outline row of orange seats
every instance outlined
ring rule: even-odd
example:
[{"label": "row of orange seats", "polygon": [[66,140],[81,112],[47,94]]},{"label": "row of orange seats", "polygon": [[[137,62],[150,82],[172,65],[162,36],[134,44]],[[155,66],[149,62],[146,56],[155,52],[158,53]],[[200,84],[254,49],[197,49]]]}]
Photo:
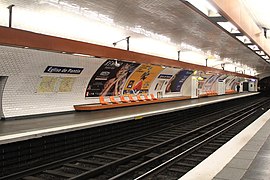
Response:
[{"label": "row of orange seats", "polygon": [[[105,105],[114,104],[127,103],[143,101],[148,101],[157,100],[157,98],[152,94],[151,93],[149,98],[147,94],[143,94],[143,98],[144,97],[143,99],[140,94],[135,96],[134,96],[130,94],[127,96],[119,96],[119,101],[116,100],[114,96],[109,96],[109,98],[110,102],[106,101],[105,102],[105,98],[104,96],[100,96],[99,98],[100,102],[100,104]],[[127,97],[128,97],[128,99],[124,98]]]},{"label": "row of orange seats", "polygon": [[214,91],[206,91],[206,95],[209,96],[214,96],[218,94]]},{"label": "row of orange seats", "polygon": [[236,93],[236,91],[234,90],[229,89],[231,90],[226,90],[225,93],[227,94],[231,94]]}]

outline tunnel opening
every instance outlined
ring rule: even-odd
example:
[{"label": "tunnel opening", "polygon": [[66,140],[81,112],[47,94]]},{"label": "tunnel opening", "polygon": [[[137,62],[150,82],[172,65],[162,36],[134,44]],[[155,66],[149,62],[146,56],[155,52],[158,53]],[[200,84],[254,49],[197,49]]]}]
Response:
[{"label": "tunnel opening", "polygon": [[2,105],[3,94],[5,85],[8,78],[8,76],[0,76],[0,114],[1,120],[5,118],[4,115]]}]

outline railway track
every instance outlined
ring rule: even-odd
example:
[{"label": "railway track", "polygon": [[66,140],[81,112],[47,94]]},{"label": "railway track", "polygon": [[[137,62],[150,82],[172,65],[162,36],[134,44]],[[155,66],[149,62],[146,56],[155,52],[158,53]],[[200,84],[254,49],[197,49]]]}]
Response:
[{"label": "railway track", "polygon": [[[135,178],[142,179],[155,176],[161,178],[166,177],[168,173],[171,178],[180,177],[208,156],[215,150],[234,136],[229,127],[233,124],[237,125],[245,119],[255,113],[255,109],[266,104],[264,97],[255,103],[245,104],[246,106],[243,110],[241,105],[231,107],[225,110],[221,108],[215,112],[202,114],[199,118],[195,118],[192,122],[181,123],[172,125],[156,131],[118,143],[89,152],[87,152],[49,164],[45,166],[33,169],[4,177],[4,179],[18,178],[28,180],[51,179],[133,179]],[[231,132],[223,137],[220,132]],[[183,159],[175,165],[175,159]],[[203,150],[197,148],[206,146]]]},{"label": "railway track", "polygon": [[[174,179],[178,179],[181,177],[209,156],[215,151],[227,142],[236,135],[247,126],[255,120],[251,118],[257,111],[261,111],[261,107],[269,104],[269,100],[265,101],[260,104],[255,104],[249,107],[245,108],[246,112],[239,112],[239,115],[235,115],[238,111],[232,114],[233,115],[226,116],[220,119],[222,122],[209,130],[203,131],[192,139],[186,139],[185,143],[184,143],[165,153],[139,166],[122,173],[110,179],[123,179],[128,176],[133,176],[132,180],[133,179],[139,180],[140,179],[164,179],[169,180]],[[144,171],[138,172],[138,169],[142,168],[144,165]]]}]

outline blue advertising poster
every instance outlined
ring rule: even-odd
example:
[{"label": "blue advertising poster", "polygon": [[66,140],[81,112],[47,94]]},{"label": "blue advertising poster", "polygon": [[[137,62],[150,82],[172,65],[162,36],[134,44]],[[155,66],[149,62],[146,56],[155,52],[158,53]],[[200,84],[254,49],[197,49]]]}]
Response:
[{"label": "blue advertising poster", "polygon": [[118,60],[116,65],[116,61],[113,59],[108,59],[107,61],[103,63],[99,69],[96,72],[91,79],[87,87],[85,95],[87,97],[109,96],[116,96],[121,95],[126,81],[129,76],[140,64],[136,63],[127,62],[121,61]]},{"label": "blue advertising poster", "polygon": [[190,70],[180,70],[179,72],[172,77],[168,84],[166,88],[166,92],[180,92],[182,86],[185,81],[194,71]]}]

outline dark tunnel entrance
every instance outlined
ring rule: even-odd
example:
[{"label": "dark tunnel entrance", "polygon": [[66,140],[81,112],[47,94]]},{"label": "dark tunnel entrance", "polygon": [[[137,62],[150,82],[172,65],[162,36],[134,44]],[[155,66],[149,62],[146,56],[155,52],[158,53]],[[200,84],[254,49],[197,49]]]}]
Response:
[{"label": "dark tunnel entrance", "polygon": [[270,77],[264,77],[266,78],[261,79],[258,84],[259,88],[259,91],[263,93],[268,96],[270,96]]}]

